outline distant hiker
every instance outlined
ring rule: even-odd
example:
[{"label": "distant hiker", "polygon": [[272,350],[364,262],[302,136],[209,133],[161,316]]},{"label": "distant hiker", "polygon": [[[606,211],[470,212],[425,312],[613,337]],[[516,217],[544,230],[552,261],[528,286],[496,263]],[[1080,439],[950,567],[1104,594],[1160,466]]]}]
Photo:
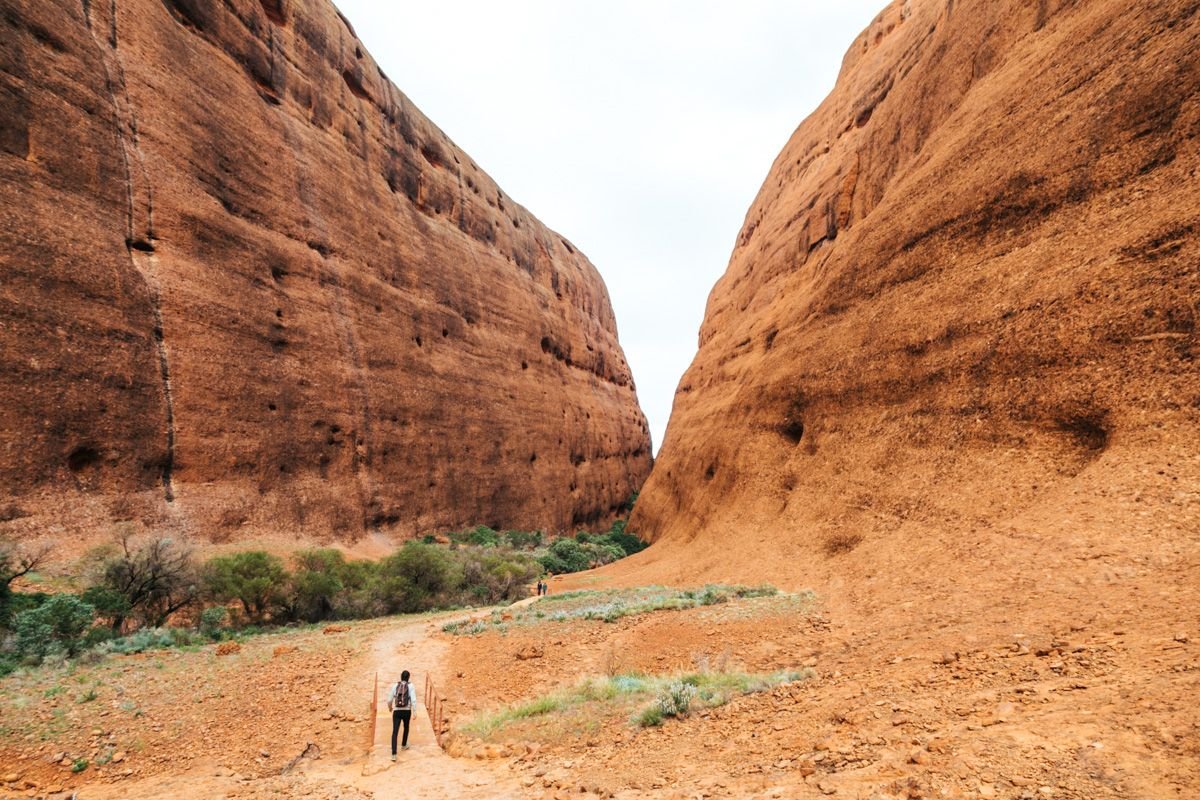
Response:
[{"label": "distant hiker", "polygon": [[539,598],[542,594],[543,584],[541,580],[538,580],[536,588],[537,595]]},{"label": "distant hiker", "polygon": [[407,743],[412,712],[413,702],[413,688],[409,681],[410,675],[409,670],[403,670],[399,681],[392,686],[389,692],[387,704],[392,714],[391,759],[395,762],[397,755],[397,737],[401,724],[403,725],[402,749],[408,749]]}]

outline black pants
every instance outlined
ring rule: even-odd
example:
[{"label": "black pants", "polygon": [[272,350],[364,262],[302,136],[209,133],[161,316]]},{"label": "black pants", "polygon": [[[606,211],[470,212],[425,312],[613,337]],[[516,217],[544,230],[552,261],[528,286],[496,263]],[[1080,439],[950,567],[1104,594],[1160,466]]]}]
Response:
[{"label": "black pants", "polygon": [[393,723],[391,739],[391,749],[392,755],[396,755],[397,751],[397,736],[402,722],[403,725],[403,736],[401,742],[402,746],[407,746],[410,722],[412,713],[411,709],[405,709],[392,711],[392,719]]}]

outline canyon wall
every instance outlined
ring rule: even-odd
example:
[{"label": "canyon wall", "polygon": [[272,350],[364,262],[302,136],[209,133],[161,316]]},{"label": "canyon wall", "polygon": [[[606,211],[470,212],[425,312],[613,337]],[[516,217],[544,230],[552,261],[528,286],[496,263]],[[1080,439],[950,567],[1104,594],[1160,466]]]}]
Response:
[{"label": "canyon wall", "polygon": [[695,360],[679,385],[665,441],[630,527],[661,544],[625,567],[663,579],[767,577],[854,587],[868,598],[881,581],[920,587],[959,574],[982,581],[1013,557],[1048,565],[1143,541],[1195,543],[1200,526],[1200,192],[1200,5],[1172,0],[1138,2],[896,0],[850,45],[834,92],[800,125],[774,164],[741,229],[727,272],[712,290]]},{"label": "canyon wall", "polygon": [[650,471],[650,441],[601,277],[583,255],[512,200],[392,84],[362,47],[348,21],[326,0],[123,0],[117,2],[2,0],[0,21],[0,531],[12,536],[105,533],[126,520],[221,541],[268,534],[354,541],[365,534],[408,535],[477,524],[557,531],[608,524]]}]

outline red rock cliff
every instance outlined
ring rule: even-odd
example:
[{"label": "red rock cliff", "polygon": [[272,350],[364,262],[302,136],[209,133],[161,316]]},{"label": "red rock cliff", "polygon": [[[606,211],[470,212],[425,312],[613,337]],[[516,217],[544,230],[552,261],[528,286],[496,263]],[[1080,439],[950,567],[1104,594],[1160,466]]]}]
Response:
[{"label": "red rock cliff", "polygon": [[0,17],[0,515],[9,531],[106,531],[114,520],[137,519],[218,539],[270,532],[353,538],[375,529],[407,534],[472,524],[557,530],[606,523],[649,472],[649,439],[603,282],[584,256],[513,201],[388,81],[335,8],[322,0],[122,0],[118,2],[2,0]]},{"label": "red rock cliff", "polygon": [[696,359],[679,385],[666,439],[630,527],[663,543],[640,560],[667,570],[667,555],[688,566],[675,574],[836,581],[855,568],[860,589],[885,579],[918,585],[970,563],[1000,565],[1019,542],[1042,542],[1029,565],[1079,561],[1141,536],[1192,541],[1200,527],[1200,325],[1200,192],[1200,12],[1196,3],[1166,0],[1139,3],[1003,0],[893,2],[851,46],[834,92],[793,134],[750,209],[726,273],[711,293]]}]

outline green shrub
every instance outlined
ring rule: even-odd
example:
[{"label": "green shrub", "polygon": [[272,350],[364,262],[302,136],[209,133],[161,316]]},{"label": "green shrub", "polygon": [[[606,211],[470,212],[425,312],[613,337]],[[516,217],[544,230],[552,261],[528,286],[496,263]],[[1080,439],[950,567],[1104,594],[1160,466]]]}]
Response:
[{"label": "green shrub", "polygon": [[172,630],[157,628],[147,628],[139,630],[128,636],[112,640],[108,642],[100,648],[102,652],[125,654],[141,653],[150,650],[155,650],[171,648],[188,641],[180,641]]},{"label": "green shrub", "polygon": [[335,616],[337,596],[345,589],[341,577],[346,565],[345,559],[340,551],[333,549],[300,550],[295,556],[295,570],[292,575],[289,596],[293,616],[308,622],[316,622]]},{"label": "green shrub", "polygon": [[114,630],[120,627],[121,623],[132,611],[128,598],[120,592],[106,585],[92,585],[81,596],[83,600],[93,606],[98,617],[107,623]]},{"label": "green shrub", "polygon": [[542,546],[544,535],[542,531],[528,531],[508,530],[503,533],[503,538],[511,548],[518,550],[528,550],[535,549]]},{"label": "green shrub", "polygon": [[109,626],[96,626],[89,629],[84,636],[80,650],[86,650],[94,648],[117,637],[114,631]]},{"label": "green shrub", "polygon": [[686,716],[690,708],[692,702],[697,696],[696,686],[685,680],[678,680],[670,683],[661,690],[656,700],[657,705],[664,717],[679,717]]},{"label": "green shrub", "polygon": [[23,611],[14,618],[16,652],[23,658],[38,664],[51,653],[60,652],[72,657],[81,647],[85,634],[94,622],[94,609],[75,595],[62,594],[51,597],[35,609]]},{"label": "green shrub", "polygon": [[285,597],[283,590],[289,576],[280,559],[263,551],[244,551],[225,556],[214,557],[207,562],[204,569],[204,582],[212,598],[221,603],[238,601],[242,606],[247,618],[252,621],[262,621],[266,616],[284,605]]},{"label": "green shrub", "polygon": [[340,577],[343,586],[342,590],[334,599],[334,614],[341,618],[367,618],[381,616],[388,610],[384,595],[384,586],[381,574],[381,565],[377,562],[360,560],[347,562],[341,570]]},{"label": "green shrub", "polygon": [[660,707],[657,703],[644,709],[637,717],[637,724],[643,727],[657,727],[662,725],[664,721],[664,716]]},{"label": "green shrub", "polygon": [[561,538],[554,541],[550,546],[546,555],[539,559],[545,569],[549,572],[559,574],[577,572],[588,569],[590,565],[587,552],[577,540],[568,538]]},{"label": "green shrub", "polygon": [[449,551],[436,546],[410,541],[402,549],[383,559],[380,565],[380,578],[383,604],[391,612],[409,613],[431,609],[439,605],[446,605],[451,594],[460,587],[462,568]]},{"label": "green shrub", "polygon": [[225,606],[217,605],[204,609],[201,613],[199,619],[199,630],[202,635],[214,641],[221,638],[223,625],[228,617],[228,610]]},{"label": "green shrub", "polygon": [[81,757],[74,760],[71,766],[71,771],[74,773],[80,773],[86,770],[89,765],[88,759]]}]

